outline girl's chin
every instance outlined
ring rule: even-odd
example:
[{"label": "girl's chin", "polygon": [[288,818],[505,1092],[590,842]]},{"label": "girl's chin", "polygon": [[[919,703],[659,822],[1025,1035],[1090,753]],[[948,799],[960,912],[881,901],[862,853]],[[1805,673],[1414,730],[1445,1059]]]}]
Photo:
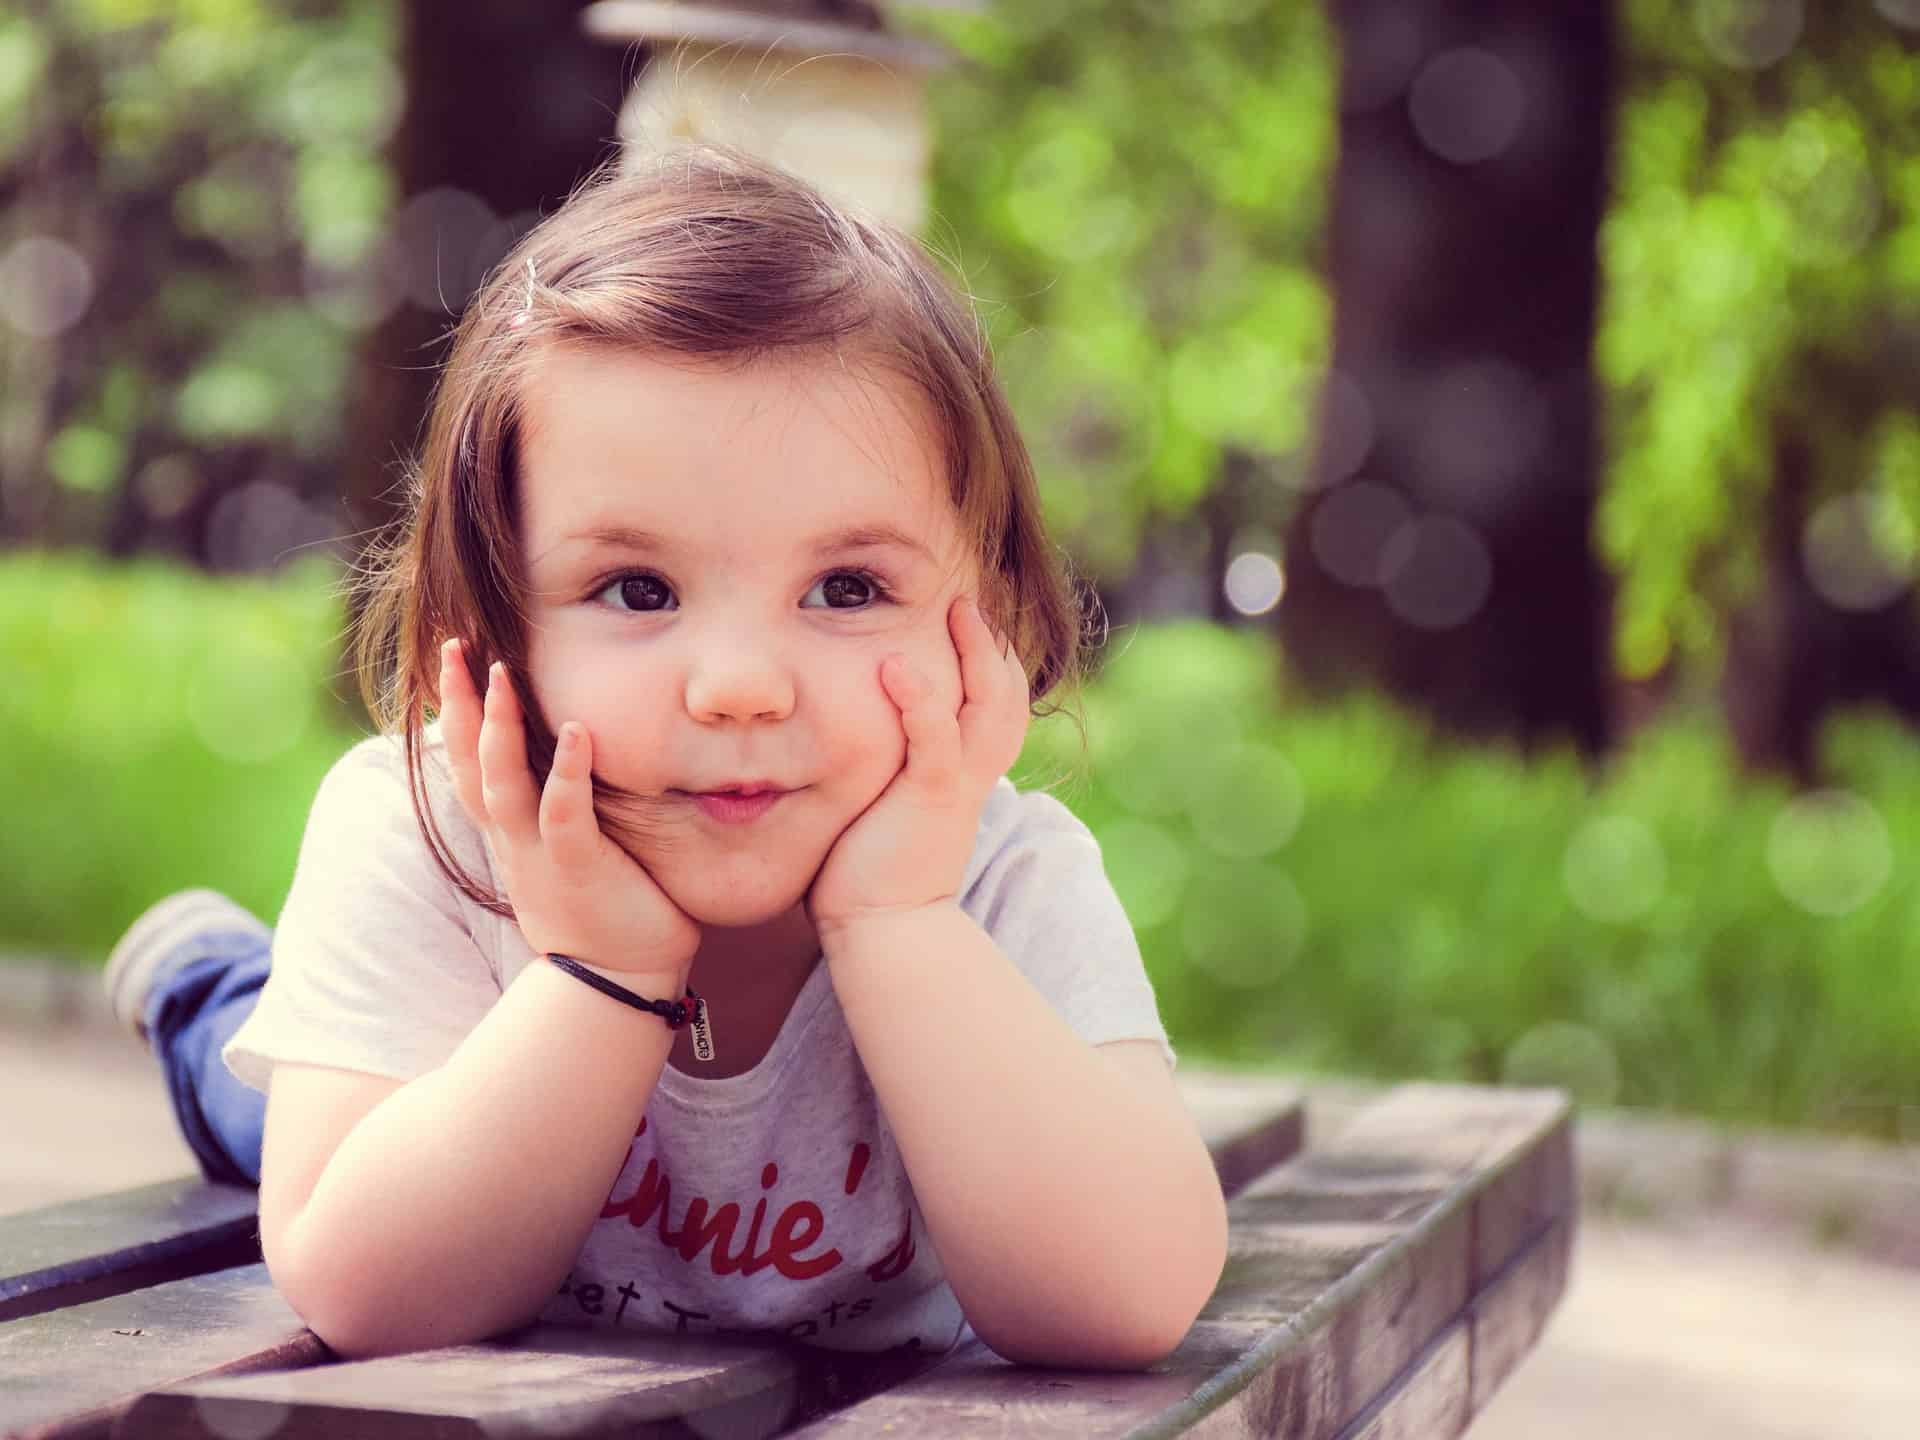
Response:
[{"label": "girl's chin", "polygon": [[671,886],[663,882],[662,888],[687,916],[703,926],[725,928],[743,928],[770,924],[788,917],[804,900],[812,878],[808,876],[796,884],[734,887],[713,884],[711,879],[688,886]]}]

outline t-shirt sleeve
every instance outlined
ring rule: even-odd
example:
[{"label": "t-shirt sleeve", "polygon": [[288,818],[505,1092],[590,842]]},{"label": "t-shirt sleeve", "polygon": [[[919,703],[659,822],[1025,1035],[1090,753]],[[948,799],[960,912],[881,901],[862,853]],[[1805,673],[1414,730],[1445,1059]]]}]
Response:
[{"label": "t-shirt sleeve", "polygon": [[[431,858],[414,817],[398,742],[375,736],[344,755],[323,778],[312,804],[292,883],[273,935],[270,972],[255,1009],[220,1052],[237,1079],[264,1093],[274,1065],[283,1062],[329,1066],[407,1081],[440,1066],[499,997],[502,983],[474,933],[474,924],[488,913],[464,900]],[[436,823],[469,873],[488,874],[480,854],[456,844],[447,799],[435,794],[433,758],[424,756]]]},{"label": "t-shirt sleeve", "polygon": [[1120,1040],[1143,1039],[1157,1042],[1171,1069],[1176,1064],[1133,928],[1107,875],[1095,836],[1066,806],[1045,791],[1029,791],[1010,799],[1019,808],[965,895],[963,905],[1087,1044],[1097,1045]]}]

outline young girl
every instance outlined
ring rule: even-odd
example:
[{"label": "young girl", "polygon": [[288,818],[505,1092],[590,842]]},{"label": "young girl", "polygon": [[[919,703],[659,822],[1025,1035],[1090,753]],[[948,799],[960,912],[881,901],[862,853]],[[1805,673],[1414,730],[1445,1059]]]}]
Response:
[{"label": "young girl", "polygon": [[438,388],[404,524],[370,565],[354,655],[379,733],[352,747],[320,784],[276,929],[204,889],[163,900],[117,946],[105,980],[117,1010],[160,1054],[182,1126],[209,1177],[259,1185],[262,1245],[275,1285],[324,1341],[350,1357],[458,1343],[537,1321],[688,1333],[771,1333],[842,1348],[951,1347],[971,1330],[1010,1360],[1104,1368],[1150,1365],[1179,1342],[1222,1273],[1226,1228],[1219,1183],[1170,1079],[1173,1060],[1135,941],[1088,830],[1051,795],[1009,783],[1034,700],[1077,678],[1080,618],[1059,554],[1043,534],[1032,471],[975,319],[912,239],[834,207],[803,182],[732,151],[696,146],[664,154],[642,175],[603,168],[515,248],[469,305]]}]

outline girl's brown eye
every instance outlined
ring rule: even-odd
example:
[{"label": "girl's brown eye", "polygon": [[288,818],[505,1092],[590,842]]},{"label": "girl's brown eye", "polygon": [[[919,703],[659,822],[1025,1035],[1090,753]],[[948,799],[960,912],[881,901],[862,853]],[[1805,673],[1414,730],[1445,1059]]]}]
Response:
[{"label": "girl's brown eye", "polygon": [[638,611],[648,611],[666,608],[671,593],[665,583],[656,577],[648,575],[632,575],[616,581],[622,602],[629,608]]},{"label": "girl's brown eye", "polygon": [[857,606],[872,598],[874,588],[865,578],[854,572],[836,572],[822,581],[822,590],[832,608],[847,608],[834,605],[835,599],[850,600],[853,605]]}]

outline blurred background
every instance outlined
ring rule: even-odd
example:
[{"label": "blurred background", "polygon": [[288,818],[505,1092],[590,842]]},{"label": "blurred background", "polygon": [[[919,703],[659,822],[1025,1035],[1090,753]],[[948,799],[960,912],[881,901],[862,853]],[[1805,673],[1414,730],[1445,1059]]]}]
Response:
[{"label": "blurred background", "polygon": [[[509,245],[614,149],[702,135],[748,146],[921,235],[976,301],[1037,462],[1049,519],[1112,625],[1084,698],[1087,743],[1065,718],[1037,724],[1015,778],[1049,784],[1097,831],[1183,1061],[1375,1082],[1414,1078],[1565,1087],[1581,1105],[1584,1166],[1601,1116],[1680,1117],[1730,1135],[1798,1133],[1886,1160],[1920,1260],[1920,746],[1920,0],[1616,0],[1565,6],[1506,0],[946,0],[739,0],[711,5],[502,0],[16,0],[0,22],[0,976],[93,976],[127,923],[168,891],[210,885],[277,917],[318,778],[370,726],[344,662],[343,578],[395,513],[436,369],[465,300]],[[1577,1409],[1607,1434],[1904,1435],[1915,1396],[1843,1418],[1835,1401],[1894,1395],[1891,1315],[1916,1293],[1855,1272],[1819,1288],[1799,1259],[1765,1271],[1689,1246],[1598,1251],[1531,1373],[1560,1435]],[[5,1087],[55,1135],[0,1210],[127,1181],[73,1162],[135,1085],[165,1131],[158,1075],[15,1026]],[[1673,1355],[1607,1350],[1645,1338],[1649,1289],[1715,1334],[1752,1322],[1731,1359],[1691,1341],[1697,1382],[1669,1432],[1606,1407],[1679,1396]],[[1808,1204],[1825,1241],[1858,1231],[1846,1204],[1825,1191]],[[1703,1418],[1737,1389],[1750,1409],[1718,1430]],[[1733,1161],[1713,1159],[1706,1191],[1731,1195]],[[1786,1168],[1830,1180],[1845,1167],[1814,1157]]]},{"label": "blurred background", "polygon": [[342,575],[394,512],[435,370],[465,299],[508,246],[613,147],[702,134],[751,145],[919,232],[976,300],[1037,461],[1049,517],[1113,626],[1085,698],[1088,766],[1071,723],[1037,724],[1017,778],[1050,779],[1099,835],[1183,1056],[1322,1073],[1564,1086],[1585,1104],[1920,1142],[1920,757],[1911,726],[1920,715],[1920,0],[1618,0],[1613,4],[1055,0],[875,8],[861,0],[684,5],[350,0],[23,0],[0,18],[0,664],[0,953],[87,970],[154,898],[206,884],[276,917],[318,777],[369,725],[343,661]]}]

